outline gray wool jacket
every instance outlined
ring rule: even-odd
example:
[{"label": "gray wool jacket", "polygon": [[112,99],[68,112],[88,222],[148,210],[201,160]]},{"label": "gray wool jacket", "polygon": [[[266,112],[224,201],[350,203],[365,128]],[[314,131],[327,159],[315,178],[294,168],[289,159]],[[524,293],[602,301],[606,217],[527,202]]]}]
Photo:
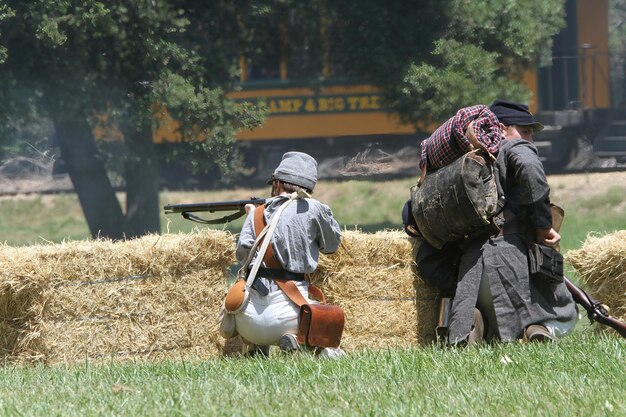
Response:
[{"label": "gray wool jacket", "polygon": [[521,338],[525,328],[532,324],[555,320],[566,322],[577,318],[577,307],[565,285],[546,282],[529,274],[528,248],[534,239],[536,228],[550,228],[552,221],[547,180],[536,147],[530,142],[521,139],[505,140],[498,153],[496,165],[499,172],[499,179],[506,197],[503,232],[498,235],[477,237],[464,245],[459,268],[458,281],[449,324],[449,343],[455,344],[464,342],[468,337],[473,321],[473,310],[477,301],[481,278],[485,275],[492,296],[496,317],[496,323],[486,323],[496,337],[504,341],[512,341]]},{"label": "gray wool jacket", "polygon": [[[340,228],[328,206],[314,199],[297,199],[283,212],[274,234],[270,240],[277,259],[286,270],[298,273],[313,273],[317,267],[320,253],[333,253],[338,250],[341,240]],[[254,211],[247,216],[238,239],[236,253],[237,260],[241,263],[246,259],[256,238],[254,227]],[[285,196],[279,196],[267,200],[264,215],[268,225],[276,210],[289,198]]]}]

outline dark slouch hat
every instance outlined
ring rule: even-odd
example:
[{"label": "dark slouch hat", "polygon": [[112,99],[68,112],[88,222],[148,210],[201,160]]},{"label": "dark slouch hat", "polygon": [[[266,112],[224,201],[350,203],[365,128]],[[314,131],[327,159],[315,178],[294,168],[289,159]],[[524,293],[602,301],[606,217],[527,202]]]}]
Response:
[{"label": "dark slouch hat", "polygon": [[543,130],[544,126],[535,120],[532,113],[528,110],[528,106],[523,104],[501,100],[495,100],[489,108],[496,116],[500,122],[506,126],[514,125],[523,126],[529,126],[536,132]]}]

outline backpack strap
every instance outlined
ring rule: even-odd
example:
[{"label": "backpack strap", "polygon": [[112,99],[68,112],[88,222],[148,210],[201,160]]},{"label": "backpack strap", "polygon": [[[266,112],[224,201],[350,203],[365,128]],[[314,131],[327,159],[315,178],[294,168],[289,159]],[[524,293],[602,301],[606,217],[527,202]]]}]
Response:
[{"label": "backpack strap", "polygon": [[[468,124],[464,134],[468,140],[471,145],[467,152],[479,149],[483,151],[487,157],[488,156],[492,163],[495,163],[496,158],[489,150],[486,145],[477,138],[476,133],[474,129],[474,119]],[[420,178],[418,179],[417,186],[420,187],[422,186],[425,180],[427,174],[428,166],[428,156],[427,152],[423,152],[421,156],[420,164]],[[423,142],[422,146],[424,147],[428,146],[428,143]]]},{"label": "backpack strap", "polygon": [[[297,287],[293,280],[279,279],[274,279],[278,287],[284,292],[287,297],[299,307],[308,303]],[[265,205],[263,204],[255,208],[254,217],[254,230],[257,235],[262,231],[266,224],[266,221],[264,215]],[[263,261],[267,267],[275,269],[284,269],[284,268],[277,259],[274,253],[272,245],[270,243],[263,257]],[[310,294],[317,299],[323,304],[325,304],[325,298],[321,290],[317,287],[311,284],[310,284],[308,289]]]},{"label": "backpack strap", "polygon": [[490,158],[492,162],[497,161],[493,154],[489,151],[484,143],[478,140],[474,128],[474,121],[471,121],[467,127],[465,134],[471,144],[474,149],[480,149],[484,151],[486,155]]}]

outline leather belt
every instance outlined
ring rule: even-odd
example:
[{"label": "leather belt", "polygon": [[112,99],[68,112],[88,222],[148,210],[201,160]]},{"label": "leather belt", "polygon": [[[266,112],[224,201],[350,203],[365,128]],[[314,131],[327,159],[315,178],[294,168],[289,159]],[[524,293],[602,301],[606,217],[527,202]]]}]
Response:
[{"label": "leather belt", "polygon": [[305,273],[295,273],[283,269],[267,268],[260,267],[256,276],[271,279],[278,279],[298,281],[305,281]]},{"label": "leather belt", "polygon": [[529,229],[528,228],[521,219],[516,219],[516,220],[504,223],[499,232],[497,236],[500,237],[500,236],[516,234],[526,235]]},{"label": "leather belt", "polygon": [[258,291],[261,295],[266,296],[269,294],[269,289],[261,281],[256,278],[262,277],[268,279],[294,281],[305,281],[305,273],[296,273],[288,271],[283,269],[269,268],[264,268],[262,267],[258,269],[257,275],[252,285],[252,289],[253,288]]}]

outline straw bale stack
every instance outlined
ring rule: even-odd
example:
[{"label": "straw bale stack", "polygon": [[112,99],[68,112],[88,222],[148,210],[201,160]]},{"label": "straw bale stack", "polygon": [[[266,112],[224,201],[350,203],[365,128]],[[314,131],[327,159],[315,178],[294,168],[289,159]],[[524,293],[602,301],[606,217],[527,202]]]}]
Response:
[{"label": "straw bale stack", "polygon": [[179,356],[187,352],[206,357],[220,354],[224,343],[216,333],[216,315],[225,290],[225,273],[234,257],[233,238],[228,232],[206,231],[185,235],[151,235],[138,239],[116,243],[105,240],[69,242],[56,245],[43,245],[20,248],[4,247],[0,259],[0,305],[3,315],[2,350],[3,356],[16,361],[44,360],[49,362],[68,361],[111,356],[138,356],[170,354]]},{"label": "straw bale stack", "polygon": [[330,303],[340,305],[346,313],[346,325],[342,346],[348,349],[403,347],[432,342],[435,338],[434,327],[436,312],[436,290],[423,282],[415,272],[414,253],[418,246],[401,231],[389,231],[367,234],[355,232],[343,232],[341,249],[335,254],[322,257],[318,269],[312,278],[312,282],[320,286],[323,290]]},{"label": "straw bale stack", "polygon": [[[238,350],[241,345],[235,340],[225,341],[218,336],[216,318],[226,290],[230,267],[234,261],[234,238],[229,232],[204,230],[188,234],[151,235],[125,242],[112,242],[107,240],[81,241],[17,248],[4,245],[0,251],[0,348],[2,357],[15,362],[45,361],[50,363],[102,358],[126,359],[194,356],[204,358]],[[321,287],[329,302],[343,306],[347,319],[342,347],[348,350],[408,346],[434,341],[434,328],[436,291],[422,282],[414,271],[414,242],[398,231],[369,234],[344,231],[342,246],[336,254],[322,256],[319,268],[311,280]]]},{"label": "straw bale stack", "polygon": [[574,267],[580,275],[585,288],[594,297],[611,308],[610,315],[626,322],[626,229],[617,232],[601,236],[595,235],[589,235],[580,249],[568,251],[566,255],[566,261]]}]

